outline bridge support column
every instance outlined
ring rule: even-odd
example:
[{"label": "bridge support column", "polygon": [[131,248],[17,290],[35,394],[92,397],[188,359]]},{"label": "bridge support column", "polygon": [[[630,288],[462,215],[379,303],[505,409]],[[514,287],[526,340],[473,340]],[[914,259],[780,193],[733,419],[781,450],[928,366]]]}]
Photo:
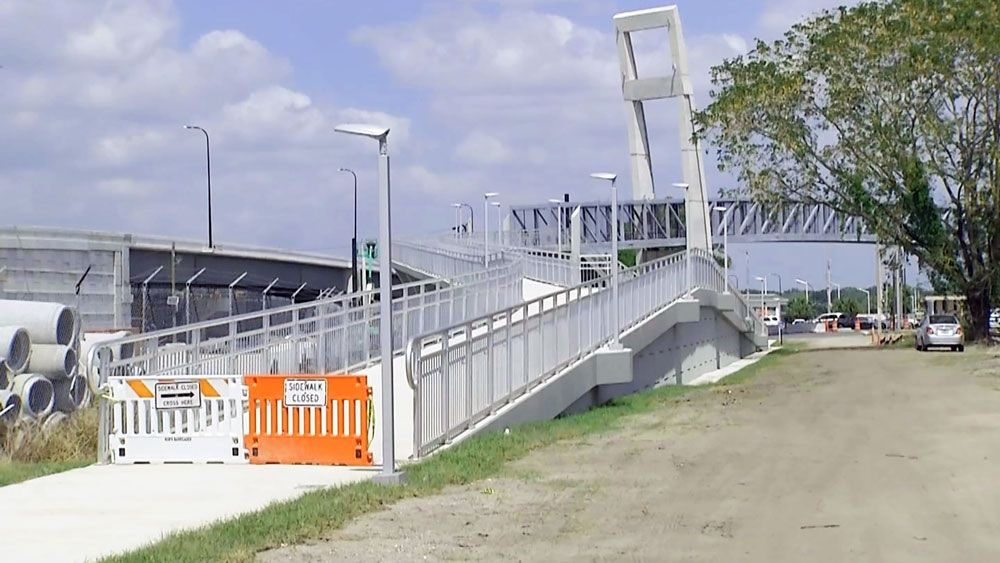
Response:
[{"label": "bridge support column", "polygon": [[[687,249],[711,250],[710,218],[708,212],[705,178],[699,143],[694,134],[693,117],[694,110],[693,90],[688,70],[687,54],[677,6],[670,6],[623,13],[614,16],[624,99],[626,103],[632,177],[633,198],[637,200],[654,198],[654,191],[643,105],[643,101],[678,97],[680,143],[682,158],[683,180],[689,187],[685,194],[687,225]],[[632,32],[665,28],[668,33],[673,70],[673,76],[642,78],[638,76],[631,36]]]}]

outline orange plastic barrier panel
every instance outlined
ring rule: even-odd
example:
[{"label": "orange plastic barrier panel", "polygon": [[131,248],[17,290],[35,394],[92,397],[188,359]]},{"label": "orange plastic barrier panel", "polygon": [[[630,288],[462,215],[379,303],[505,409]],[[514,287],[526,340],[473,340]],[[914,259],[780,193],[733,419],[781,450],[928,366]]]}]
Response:
[{"label": "orange plastic barrier panel", "polygon": [[370,437],[368,407],[371,391],[364,376],[344,375],[335,376],[315,375],[247,375],[244,380],[248,388],[249,416],[245,445],[251,464],[269,463],[368,466],[372,464],[372,456],[368,451]]}]

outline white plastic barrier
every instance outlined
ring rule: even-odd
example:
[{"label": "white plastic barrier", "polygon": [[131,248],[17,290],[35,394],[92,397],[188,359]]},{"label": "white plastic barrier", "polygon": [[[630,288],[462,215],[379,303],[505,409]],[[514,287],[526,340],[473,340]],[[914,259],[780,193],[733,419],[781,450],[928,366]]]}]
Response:
[{"label": "white plastic barrier", "polygon": [[113,462],[117,464],[152,463],[247,463],[244,441],[246,422],[245,418],[246,388],[239,376],[190,377],[174,378],[162,377],[113,377],[109,379],[111,420],[108,444]]}]

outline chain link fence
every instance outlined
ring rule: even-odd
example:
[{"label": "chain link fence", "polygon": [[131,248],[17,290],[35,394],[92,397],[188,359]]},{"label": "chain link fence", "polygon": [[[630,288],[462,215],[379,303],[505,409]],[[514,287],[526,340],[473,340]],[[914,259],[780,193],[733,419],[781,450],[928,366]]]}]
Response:
[{"label": "chain link fence", "polygon": [[292,303],[291,297],[276,295],[264,295],[261,290],[239,288],[192,286],[189,291],[182,290],[171,293],[169,285],[134,285],[132,289],[132,319],[131,326],[138,332],[148,332],[241,314],[260,311],[265,308],[270,309],[281,307]]}]

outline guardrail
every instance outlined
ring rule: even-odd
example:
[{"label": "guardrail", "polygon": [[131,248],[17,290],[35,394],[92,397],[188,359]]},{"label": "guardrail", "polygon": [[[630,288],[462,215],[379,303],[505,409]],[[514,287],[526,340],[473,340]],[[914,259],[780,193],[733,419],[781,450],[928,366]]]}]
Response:
[{"label": "guardrail", "polygon": [[[604,290],[610,286],[611,277],[602,277],[562,291],[415,337],[407,344],[407,381],[414,391],[414,446],[417,457],[426,455],[557,373],[608,343],[616,331],[620,333],[640,323],[656,312],[697,287],[721,291],[726,287],[722,272],[711,255],[701,250],[676,254],[626,270],[619,277],[620,327],[611,327],[612,292]],[[734,293],[744,316],[751,310],[738,294]],[[748,329],[760,330],[763,325],[756,319],[748,319]]]},{"label": "guardrail", "polygon": [[[177,375],[209,375],[239,373],[336,373],[367,366],[379,359],[379,316],[378,289],[312,302],[240,315],[112,340],[97,345],[92,351],[99,377],[91,380],[102,386],[108,376]],[[401,351],[410,337],[517,303],[522,299],[522,273],[519,264],[505,264],[489,270],[480,270],[454,279],[422,281],[393,286],[394,349]]]}]

